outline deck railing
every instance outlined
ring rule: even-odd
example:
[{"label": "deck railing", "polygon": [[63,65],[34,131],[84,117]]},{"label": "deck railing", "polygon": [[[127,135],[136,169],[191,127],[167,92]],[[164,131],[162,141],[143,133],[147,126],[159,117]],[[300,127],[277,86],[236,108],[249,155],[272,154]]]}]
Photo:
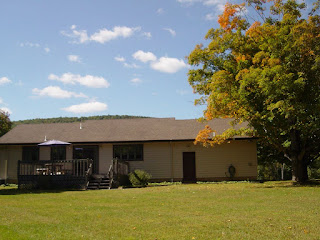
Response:
[{"label": "deck railing", "polygon": [[74,159],[72,160],[63,160],[49,161],[29,162],[19,161],[18,166],[18,175],[66,175],[81,176],[85,176],[90,173],[87,171],[92,169],[92,160],[88,159]]},{"label": "deck railing", "polygon": [[115,186],[119,185],[119,183],[121,179],[122,176],[127,175],[128,175],[129,171],[129,163],[116,158],[114,159],[113,159],[108,172],[108,176],[110,180],[110,186],[115,185]]},{"label": "deck railing", "polygon": [[44,182],[54,183],[50,185],[72,186],[74,183],[85,187],[92,172],[92,167],[93,161],[90,159],[74,159],[72,160],[40,161],[36,162],[32,162],[18,161],[18,166],[17,170],[19,186],[25,184],[30,184],[39,186]]}]

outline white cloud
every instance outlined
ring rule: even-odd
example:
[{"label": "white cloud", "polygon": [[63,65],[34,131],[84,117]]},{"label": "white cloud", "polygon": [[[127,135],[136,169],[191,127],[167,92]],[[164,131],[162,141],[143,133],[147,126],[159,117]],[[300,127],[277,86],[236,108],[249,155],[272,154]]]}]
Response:
[{"label": "white cloud", "polygon": [[121,62],[125,62],[125,58],[120,56],[118,56],[114,58],[116,61]]},{"label": "white cloud", "polygon": [[157,59],[157,57],[151,52],[145,52],[141,50],[140,50],[136,52],[132,55],[134,59],[138,60],[145,63],[149,61],[156,61]]},{"label": "white cloud", "polygon": [[131,36],[135,31],[139,31],[140,30],[139,26],[138,28],[131,28],[123,26],[124,27],[121,27],[117,26],[112,29],[114,30],[103,29],[99,30],[99,32],[93,34],[90,38],[90,40],[95,41],[100,43],[104,43],[109,41],[120,37],[127,38]]},{"label": "white cloud", "polygon": [[131,36],[136,32],[141,30],[141,27],[136,27],[132,28],[124,26],[116,26],[111,30],[109,30],[105,28],[99,30],[98,32],[94,33],[90,36],[88,34],[86,30],[78,30],[76,29],[76,25],[72,25],[70,29],[71,29],[71,33],[70,33],[63,31],[61,33],[66,36],[74,39],[76,40],[72,42],[74,43],[84,43],[92,41],[97,42],[103,44],[107,42],[121,37],[123,38],[127,38]]},{"label": "white cloud", "polygon": [[226,1],[222,0],[204,0],[203,3],[204,5],[211,6],[215,6],[220,4],[224,4],[222,3]]},{"label": "white cloud", "polygon": [[0,80],[0,85],[4,85],[5,84],[13,82],[12,81],[6,77],[1,77]]},{"label": "white cloud", "polygon": [[40,46],[40,44],[38,43],[24,42],[26,43],[20,43],[20,47],[27,47],[34,48],[32,47],[39,48]]},{"label": "white cloud", "polygon": [[140,66],[139,66],[134,63],[129,64],[129,63],[124,62],[123,66],[124,64],[124,67],[129,68],[140,68]]},{"label": "white cloud", "polygon": [[135,79],[131,79],[130,82],[135,85],[141,84],[142,82],[143,81],[139,78],[133,78]]},{"label": "white cloud", "polygon": [[187,94],[190,92],[187,90],[180,89],[175,91],[177,92],[177,93],[182,96]]},{"label": "white cloud", "polygon": [[78,93],[71,92],[64,90],[57,86],[49,86],[43,89],[34,88],[32,91],[32,93],[38,96],[57,98],[61,99],[74,97],[79,98],[87,98],[87,96],[82,93],[76,94]]},{"label": "white cloud", "polygon": [[173,37],[176,36],[176,33],[173,29],[169,28],[163,28],[163,30],[165,30],[169,32]]},{"label": "white cloud", "polygon": [[159,8],[158,10],[157,8],[157,14],[161,15],[162,14],[164,13],[164,9],[163,8]]},{"label": "white cloud", "polygon": [[86,30],[76,30],[76,25],[73,25],[69,28],[73,31],[70,33],[68,33],[64,31],[61,32],[62,35],[75,39],[77,39],[72,43],[85,43],[89,41],[90,40],[89,38]]},{"label": "white cloud", "polygon": [[110,85],[108,81],[102,77],[89,75],[84,76],[78,75],[80,74],[65,73],[60,76],[60,77],[51,73],[48,77],[48,79],[52,80],[56,80],[64,83],[65,84],[75,84],[77,83],[81,85],[93,88],[108,88]]},{"label": "white cloud", "polygon": [[95,101],[94,102],[84,103],[77,105],[73,105],[66,108],[63,108],[63,110],[69,112],[78,114],[79,113],[84,113],[99,112],[107,110],[108,107],[107,104]]},{"label": "white cloud", "polygon": [[224,10],[226,2],[225,0],[207,0],[203,1],[203,4],[207,6],[212,6],[214,8],[213,13],[206,14],[205,19],[209,21],[215,21],[219,18],[218,17]]},{"label": "white cloud", "polygon": [[203,0],[176,0],[179,2],[183,4],[192,4],[197,2],[201,2]]},{"label": "white cloud", "polygon": [[218,4],[217,7],[217,11],[220,13],[224,12],[225,8],[225,4]]},{"label": "white cloud", "polygon": [[144,32],[141,34],[147,38],[147,39],[151,39],[152,38],[152,34],[149,32]]},{"label": "white cloud", "polygon": [[74,62],[81,63],[81,58],[77,55],[68,55],[67,57],[70,62]]},{"label": "white cloud", "polygon": [[1,107],[0,110],[7,113],[12,114],[12,112],[9,108],[5,107]]},{"label": "white cloud", "polygon": [[0,104],[4,103],[3,102],[2,98],[0,98]]},{"label": "white cloud", "polygon": [[205,18],[205,19],[209,21],[216,20],[217,19],[217,15],[215,14],[210,13],[206,15]]},{"label": "white cloud", "polygon": [[[36,48],[40,48],[40,46],[42,50],[42,46],[38,43],[26,42],[22,42],[24,43],[20,43],[19,46],[21,47]],[[43,50],[47,53],[49,53],[51,51],[49,47],[43,47]]]},{"label": "white cloud", "polygon": [[[150,62],[150,67],[155,70],[168,73],[175,73],[183,68],[188,67],[188,65],[181,59],[165,57],[161,57],[159,60],[152,52],[145,52],[141,50],[139,50],[133,54],[132,53],[132,57],[136,60],[138,60],[144,63]],[[125,63],[123,64],[128,67],[127,65],[129,64]]]},{"label": "white cloud", "polygon": [[181,59],[165,57],[161,57],[160,59],[156,61],[151,63],[151,68],[158,71],[168,73],[175,73],[182,69],[187,67],[188,65]]},{"label": "white cloud", "polygon": [[224,5],[225,5],[227,1],[225,0],[176,0],[179,2],[186,5],[190,5],[189,6],[195,3],[201,3],[206,6],[215,7],[213,8],[219,12],[222,12],[224,9]]}]

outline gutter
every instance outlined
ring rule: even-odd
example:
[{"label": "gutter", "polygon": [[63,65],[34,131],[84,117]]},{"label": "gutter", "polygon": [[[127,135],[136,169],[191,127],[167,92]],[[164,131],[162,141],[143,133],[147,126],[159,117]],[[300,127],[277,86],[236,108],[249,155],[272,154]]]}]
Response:
[{"label": "gutter", "polygon": [[[166,140],[139,140],[121,141],[90,141],[78,142],[68,141],[69,143],[74,144],[94,144],[113,143],[141,143],[160,142],[178,142],[191,141],[195,141],[195,139],[179,139],[171,140],[173,139],[168,139]],[[27,143],[0,143],[0,147],[2,145],[33,145],[38,144],[41,142],[37,142],[29,143],[31,142]],[[235,141],[244,140],[251,140],[258,139],[258,137],[240,137],[236,138],[231,138],[227,140],[237,140]]]}]

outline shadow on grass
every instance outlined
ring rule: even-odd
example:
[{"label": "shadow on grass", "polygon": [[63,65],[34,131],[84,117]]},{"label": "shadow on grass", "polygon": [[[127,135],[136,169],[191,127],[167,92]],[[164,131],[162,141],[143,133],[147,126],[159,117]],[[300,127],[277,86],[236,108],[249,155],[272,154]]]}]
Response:
[{"label": "shadow on grass", "polygon": [[34,194],[53,193],[59,193],[69,191],[83,191],[85,190],[73,189],[21,189],[10,187],[0,187],[0,196],[3,195],[13,195],[30,194]]},{"label": "shadow on grass", "polygon": [[320,189],[320,180],[310,180],[304,183],[300,183],[291,181],[271,182],[267,182],[256,187],[259,188],[289,188],[306,187],[319,187]]}]

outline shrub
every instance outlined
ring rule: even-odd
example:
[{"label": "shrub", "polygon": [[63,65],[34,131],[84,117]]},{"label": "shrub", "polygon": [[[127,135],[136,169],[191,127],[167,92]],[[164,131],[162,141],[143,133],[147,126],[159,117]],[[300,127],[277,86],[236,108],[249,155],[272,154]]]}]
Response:
[{"label": "shrub", "polygon": [[151,177],[151,175],[145,171],[137,169],[130,173],[129,174],[129,179],[133,187],[145,187],[147,186],[149,181]]},{"label": "shrub", "polygon": [[130,187],[132,186],[131,181],[130,183],[129,176],[127,175],[120,175],[119,180],[119,186]]},{"label": "shrub", "polygon": [[310,179],[320,179],[320,158],[316,158],[318,159],[313,160],[308,168],[308,175]]},{"label": "shrub", "polygon": [[[258,165],[258,180],[271,181],[278,180],[282,180],[281,177],[281,166],[283,165],[277,162],[271,162],[269,163],[265,162],[264,164]],[[284,165],[284,180],[289,180],[292,178],[291,173],[291,167],[287,165]]]}]

